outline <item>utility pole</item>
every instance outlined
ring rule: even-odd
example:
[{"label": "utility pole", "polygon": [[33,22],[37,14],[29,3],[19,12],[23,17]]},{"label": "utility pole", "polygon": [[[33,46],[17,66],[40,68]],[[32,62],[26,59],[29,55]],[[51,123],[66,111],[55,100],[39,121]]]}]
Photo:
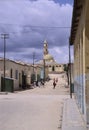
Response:
[{"label": "utility pole", "polygon": [[35,52],[33,52],[33,75],[34,73],[34,64],[35,56]]},{"label": "utility pole", "polygon": [[69,68],[68,66],[69,70],[70,82],[70,98],[72,98],[72,92],[71,79],[71,60],[70,47],[70,38],[69,40]]},{"label": "utility pole", "polygon": [[4,73],[3,86],[3,90],[5,90],[5,76],[6,78],[5,74],[6,66],[5,60],[6,56],[6,39],[9,38],[9,34],[4,34],[6,33],[2,34],[1,33],[1,37],[4,41]]},{"label": "utility pole", "polygon": [[34,68],[34,64],[35,56],[35,52],[33,52],[33,78],[32,79],[34,84],[35,77]]},{"label": "utility pole", "polygon": [[44,83],[45,81],[45,59],[43,59],[44,69]]}]

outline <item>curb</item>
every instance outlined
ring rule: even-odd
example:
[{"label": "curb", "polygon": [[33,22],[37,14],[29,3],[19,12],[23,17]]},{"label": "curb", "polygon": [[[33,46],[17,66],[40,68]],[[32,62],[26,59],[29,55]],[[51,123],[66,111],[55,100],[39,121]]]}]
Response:
[{"label": "curb", "polygon": [[9,93],[7,92],[0,92],[0,95],[7,95]]}]

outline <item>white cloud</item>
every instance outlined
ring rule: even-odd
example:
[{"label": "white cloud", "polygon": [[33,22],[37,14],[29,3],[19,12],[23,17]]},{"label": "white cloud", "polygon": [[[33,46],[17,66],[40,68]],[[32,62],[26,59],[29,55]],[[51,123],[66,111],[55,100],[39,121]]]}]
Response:
[{"label": "white cloud", "polygon": [[[25,52],[29,54],[30,53],[32,53],[32,48],[36,49],[37,53],[39,52],[41,56],[42,54],[43,41],[45,40],[45,37],[49,44],[49,48],[54,50],[53,54],[55,53],[58,62],[62,61],[66,62],[66,55],[68,55],[68,51],[66,51],[64,50],[67,48],[64,46],[68,46],[68,39],[70,31],[70,28],[43,28],[34,27],[34,26],[59,27],[66,27],[64,26],[70,27],[71,22],[72,6],[73,5],[67,4],[61,4],[53,2],[55,1],[43,0],[32,1],[26,0],[12,0],[14,1],[9,0],[5,1],[0,1],[0,32],[3,33],[5,32],[10,33],[9,40],[8,49],[7,47],[8,53],[8,54],[13,51],[13,57],[18,50],[19,54],[19,59],[23,53],[24,56]],[[59,58],[59,54],[63,55],[63,58]],[[2,49],[1,43],[0,46]],[[65,54],[64,51],[67,52]],[[1,40],[0,43],[2,42]],[[29,61],[28,57],[27,58]],[[54,48],[55,46],[55,50]],[[40,51],[39,49],[40,47]]]}]

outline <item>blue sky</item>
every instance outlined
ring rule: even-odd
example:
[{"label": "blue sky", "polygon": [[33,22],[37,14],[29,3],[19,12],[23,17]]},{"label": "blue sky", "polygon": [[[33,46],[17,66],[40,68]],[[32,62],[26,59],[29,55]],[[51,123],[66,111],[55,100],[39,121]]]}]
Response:
[{"label": "blue sky", "polygon": [[[33,51],[34,53],[35,51],[35,59],[38,60],[42,59],[43,55],[43,43],[45,39],[47,40],[49,49],[49,53],[53,56],[58,63],[67,63],[68,61],[68,44],[70,33],[71,22],[73,5],[72,0],[0,0],[0,34],[3,33],[7,33],[9,34],[9,38],[7,39],[6,52],[6,57],[13,60],[19,60],[27,62],[32,62]],[[0,57],[3,57],[3,39],[0,39]]]},{"label": "blue sky", "polygon": [[68,3],[73,5],[73,0],[53,0],[56,2],[61,4],[65,4]]}]

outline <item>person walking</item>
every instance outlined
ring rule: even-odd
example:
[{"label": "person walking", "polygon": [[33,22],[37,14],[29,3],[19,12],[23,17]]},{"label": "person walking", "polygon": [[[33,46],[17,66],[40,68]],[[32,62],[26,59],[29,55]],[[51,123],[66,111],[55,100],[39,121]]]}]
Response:
[{"label": "person walking", "polygon": [[56,82],[54,78],[53,83],[53,88],[54,90],[56,86]]},{"label": "person walking", "polygon": [[58,78],[56,78],[56,84],[58,82]]}]

